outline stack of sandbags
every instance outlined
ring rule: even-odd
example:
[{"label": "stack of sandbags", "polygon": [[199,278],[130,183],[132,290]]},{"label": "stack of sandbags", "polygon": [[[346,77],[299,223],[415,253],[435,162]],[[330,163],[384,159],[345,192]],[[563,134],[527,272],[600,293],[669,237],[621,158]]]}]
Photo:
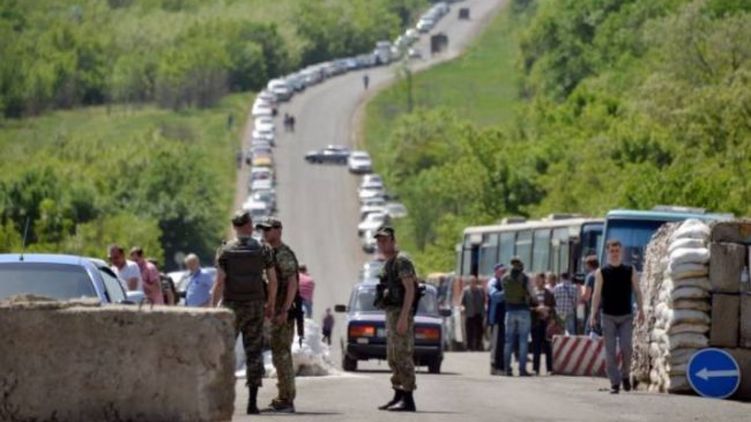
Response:
[{"label": "stack of sandbags", "polygon": [[659,303],[659,295],[662,285],[664,272],[667,268],[668,261],[667,256],[671,236],[680,225],[676,223],[662,225],[653,236],[645,252],[645,259],[640,281],[640,289],[643,295],[645,317],[641,323],[635,322],[634,330],[633,345],[632,376],[639,384],[653,386],[650,374],[652,367],[652,358],[650,354],[651,335],[656,321],[655,309]]},{"label": "stack of sandbags", "polygon": [[686,375],[686,366],[691,356],[699,349],[708,347],[709,342],[708,333],[710,329],[710,297],[711,285],[708,279],[710,254],[707,244],[711,229],[703,222],[691,219],[684,222],[672,233],[667,251],[667,263],[657,295],[654,307],[655,322],[650,337],[649,353],[651,358],[650,389],[656,391],[682,392],[690,390]]}]

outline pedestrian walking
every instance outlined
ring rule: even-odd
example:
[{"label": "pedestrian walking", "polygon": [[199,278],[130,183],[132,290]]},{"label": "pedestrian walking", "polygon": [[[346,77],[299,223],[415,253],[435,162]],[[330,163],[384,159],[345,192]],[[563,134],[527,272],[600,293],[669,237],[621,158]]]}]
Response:
[{"label": "pedestrian walking", "polygon": [[290,121],[289,123],[291,132],[295,132],[296,119],[294,115],[290,115]]},{"label": "pedestrian walking", "polygon": [[143,249],[140,247],[136,246],[130,249],[130,258],[138,265],[141,277],[144,293],[149,303],[160,305],[164,304],[164,298],[158,269],[151,263],[146,260]]},{"label": "pedestrian walking", "polygon": [[288,132],[290,131],[290,121],[291,121],[289,113],[285,112],[283,119],[283,123],[285,131]]},{"label": "pedestrian walking", "polygon": [[310,276],[306,265],[300,262],[299,267],[299,292],[302,299],[303,307],[305,311],[306,318],[312,318],[313,312],[313,300],[315,285],[314,279]]},{"label": "pedestrian walking", "polygon": [[472,276],[470,284],[463,289],[462,296],[462,304],[465,315],[465,330],[467,339],[466,344],[467,350],[474,351],[481,351],[484,349],[483,344],[483,323],[485,316],[485,298],[484,293],[476,276]]},{"label": "pedestrian walking", "polygon": [[330,308],[327,308],[322,322],[322,341],[326,343],[330,346],[331,344],[331,337],[335,320]]},{"label": "pedestrian walking", "polygon": [[503,288],[501,281],[508,270],[503,263],[499,263],[494,266],[495,276],[488,281],[487,289],[488,299],[487,323],[491,328],[491,351],[490,353],[491,375],[504,374],[504,366],[505,322],[505,305]]},{"label": "pedestrian walking", "polygon": [[539,273],[535,276],[534,283],[535,285],[534,290],[537,306],[533,307],[532,320],[532,329],[531,333],[532,337],[533,369],[536,374],[540,376],[541,355],[545,354],[545,366],[547,375],[552,373],[552,349],[551,342],[547,334],[548,325],[555,316],[556,308],[555,298],[553,294],[545,285],[545,273]]},{"label": "pedestrian walking", "polygon": [[530,305],[534,305],[536,301],[530,287],[528,278],[524,272],[524,265],[520,258],[514,257],[510,261],[511,267],[510,273],[505,275],[502,281],[503,289],[505,293],[506,315],[505,323],[506,335],[504,347],[504,367],[508,376],[512,376],[511,356],[514,345],[514,341],[518,341],[519,353],[518,359],[519,363],[519,376],[530,376],[526,368],[528,349],[528,341],[531,329]]},{"label": "pedestrian walking", "polygon": [[[211,304],[218,307],[220,300],[223,306],[233,311],[235,315],[234,326],[236,338],[242,332],[244,349],[246,357],[246,384],[249,389],[249,399],[246,414],[258,414],[257,399],[258,390],[262,384],[262,378],[265,372],[262,355],[264,318],[269,318],[274,314],[277,288],[277,280],[272,249],[253,238],[253,226],[250,213],[246,211],[238,211],[233,217],[232,222],[237,238],[219,248],[216,259],[217,274],[211,294]],[[268,286],[264,286],[264,271]]]},{"label": "pedestrian walking", "polygon": [[564,326],[567,334],[571,336],[577,334],[576,325],[576,308],[579,302],[579,290],[571,281],[567,273],[562,273],[559,282],[554,286],[553,293],[555,297],[556,311],[557,315],[564,322]]},{"label": "pedestrian walking", "polygon": [[140,269],[136,263],[125,258],[124,249],[118,245],[113,244],[108,247],[108,258],[111,264],[111,268],[120,280],[125,291],[143,291],[141,275]]},{"label": "pedestrian walking", "polygon": [[368,74],[364,74],[366,75],[363,75],[363,82],[364,90],[367,90],[369,86],[369,81],[370,79]]},{"label": "pedestrian walking", "polygon": [[[639,287],[637,273],[635,269],[622,263],[622,246],[618,240],[609,240],[606,245],[607,257],[607,264],[596,272],[595,288],[592,303],[592,309],[601,309],[602,315],[602,330],[605,343],[607,372],[611,385],[611,394],[618,394],[621,384],[626,392],[631,390],[630,374],[632,350],[633,314],[632,295],[636,298],[637,306],[636,315],[639,322],[644,319],[642,295]],[[590,326],[594,327],[599,319],[599,312],[593,312],[590,319]],[[622,353],[622,366],[618,368],[617,353],[617,343]]]},{"label": "pedestrian walking", "polygon": [[264,241],[273,248],[274,261],[278,278],[278,283],[276,299],[276,313],[271,327],[270,338],[272,357],[272,361],[277,373],[278,396],[274,398],[268,408],[269,411],[280,413],[295,413],[294,401],[296,397],[295,378],[291,349],[294,338],[294,330],[295,318],[291,317],[294,303],[299,291],[298,278],[298,262],[294,253],[290,247],[282,242],[282,224],[280,220],[271,217],[256,225],[263,233]]},{"label": "pedestrian walking", "polygon": [[197,255],[191,253],[185,258],[184,263],[188,271],[187,276],[188,280],[186,288],[185,305],[191,307],[206,307],[210,305],[211,301],[211,291],[214,281],[210,275],[201,268],[199,259]]},{"label": "pedestrian walking", "polygon": [[410,259],[398,252],[394,229],[388,226],[383,226],[376,231],[375,236],[378,249],[386,261],[381,271],[377,302],[386,313],[387,359],[392,373],[391,382],[394,393],[393,398],[378,409],[399,412],[415,412],[416,408],[413,395],[416,388],[414,361],[414,314],[417,280],[413,264]]},{"label": "pedestrian walking", "polygon": [[585,258],[585,265],[587,270],[587,274],[585,278],[584,291],[581,300],[585,306],[585,334],[588,335],[592,332],[594,332],[600,336],[601,332],[599,325],[592,328],[588,322],[593,311],[592,308],[592,300],[595,283],[595,276],[596,272],[599,267],[599,261],[595,255],[590,255]]}]

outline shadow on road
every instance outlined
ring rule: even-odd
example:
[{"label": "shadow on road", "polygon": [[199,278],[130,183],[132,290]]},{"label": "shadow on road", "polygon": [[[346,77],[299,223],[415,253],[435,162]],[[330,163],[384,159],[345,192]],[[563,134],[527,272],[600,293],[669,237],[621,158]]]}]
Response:
[{"label": "shadow on road", "polygon": [[294,413],[282,413],[266,412],[262,411],[261,414],[263,415],[284,416],[294,417],[297,416],[338,416],[343,414],[339,412],[326,412],[304,411],[297,411]]}]

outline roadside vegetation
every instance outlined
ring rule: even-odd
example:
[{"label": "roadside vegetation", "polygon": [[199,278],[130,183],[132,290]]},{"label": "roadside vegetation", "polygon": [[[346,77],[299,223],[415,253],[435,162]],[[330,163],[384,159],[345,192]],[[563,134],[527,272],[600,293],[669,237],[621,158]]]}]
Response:
[{"label": "roadside vegetation", "polygon": [[[507,215],[541,216],[553,212],[574,212],[599,215],[614,207],[647,208],[660,204],[679,204],[744,215],[751,214],[748,198],[751,193],[751,56],[751,4],[738,0],[515,0],[490,29],[506,37],[515,60],[516,74],[500,79],[488,76],[488,92],[509,92],[506,97],[486,106],[480,92],[472,93],[483,112],[474,112],[465,95],[454,93],[462,84],[427,83],[447,73],[461,74],[473,60],[493,60],[472,55],[489,50],[508,58],[508,49],[484,47],[499,40],[483,36],[464,58],[414,77],[416,108],[410,113],[390,108],[378,97],[368,109],[365,142],[376,158],[376,165],[409,208],[411,215],[400,224],[403,245],[414,255],[421,271],[452,269],[455,263],[454,247],[464,226],[491,223]],[[404,86],[397,85],[381,95],[403,96]],[[474,85],[478,76],[468,71],[467,79]],[[387,131],[370,131],[376,121]],[[495,125],[485,118],[495,112],[498,117]]]},{"label": "roadside vegetation", "polygon": [[235,181],[235,159],[241,126],[254,92],[265,86],[268,79],[281,76],[307,64],[369,51],[378,39],[392,39],[427,1],[423,0],[227,0],[10,0],[0,3],[0,130],[0,252],[19,251],[27,220],[29,224],[29,250],[102,256],[106,243],[138,244],[171,267],[175,251],[196,251],[207,263],[224,234]]}]

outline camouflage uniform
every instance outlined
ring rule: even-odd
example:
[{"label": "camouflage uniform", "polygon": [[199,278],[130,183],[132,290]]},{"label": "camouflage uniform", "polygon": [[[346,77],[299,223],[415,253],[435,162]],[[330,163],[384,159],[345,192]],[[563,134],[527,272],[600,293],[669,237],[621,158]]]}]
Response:
[{"label": "camouflage uniform", "polygon": [[[412,312],[408,312],[408,330],[403,336],[396,331],[401,311],[401,306],[392,305],[386,307],[387,349],[387,361],[393,373],[391,379],[393,389],[409,392],[414,391],[416,387],[414,359],[414,318]],[[413,265],[407,257],[399,255],[384,265],[382,276],[388,279],[397,279],[401,283],[402,278],[412,278],[416,277]]]},{"label": "camouflage uniform", "polygon": [[[272,362],[277,371],[278,401],[292,403],[296,396],[294,367],[292,359],[291,348],[294,337],[294,320],[287,319],[283,324],[273,324],[271,328],[271,335],[270,342],[272,354]],[[298,262],[294,253],[287,245],[282,243],[279,247],[274,248],[274,254],[278,283],[276,307],[277,312],[283,307],[288,289],[288,280],[290,276],[298,277]]]},{"label": "camouflage uniform", "polygon": [[[265,295],[261,294],[248,300],[233,300],[228,297],[228,289],[226,285],[222,302],[223,306],[233,311],[235,315],[234,327],[236,336],[242,333],[244,350],[246,357],[246,385],[250,387],[260,387],[265,371],[262,358]],[[224,245],[217,250],[216,265],[226,273],[227,277],[226,283],[233,283],[233,269],[228,263],[227,254],[240,245],[240,240],[235,240]],[[274,267],[273,252],[269,246],[261,245],[263,257],[264,270]]]}]

